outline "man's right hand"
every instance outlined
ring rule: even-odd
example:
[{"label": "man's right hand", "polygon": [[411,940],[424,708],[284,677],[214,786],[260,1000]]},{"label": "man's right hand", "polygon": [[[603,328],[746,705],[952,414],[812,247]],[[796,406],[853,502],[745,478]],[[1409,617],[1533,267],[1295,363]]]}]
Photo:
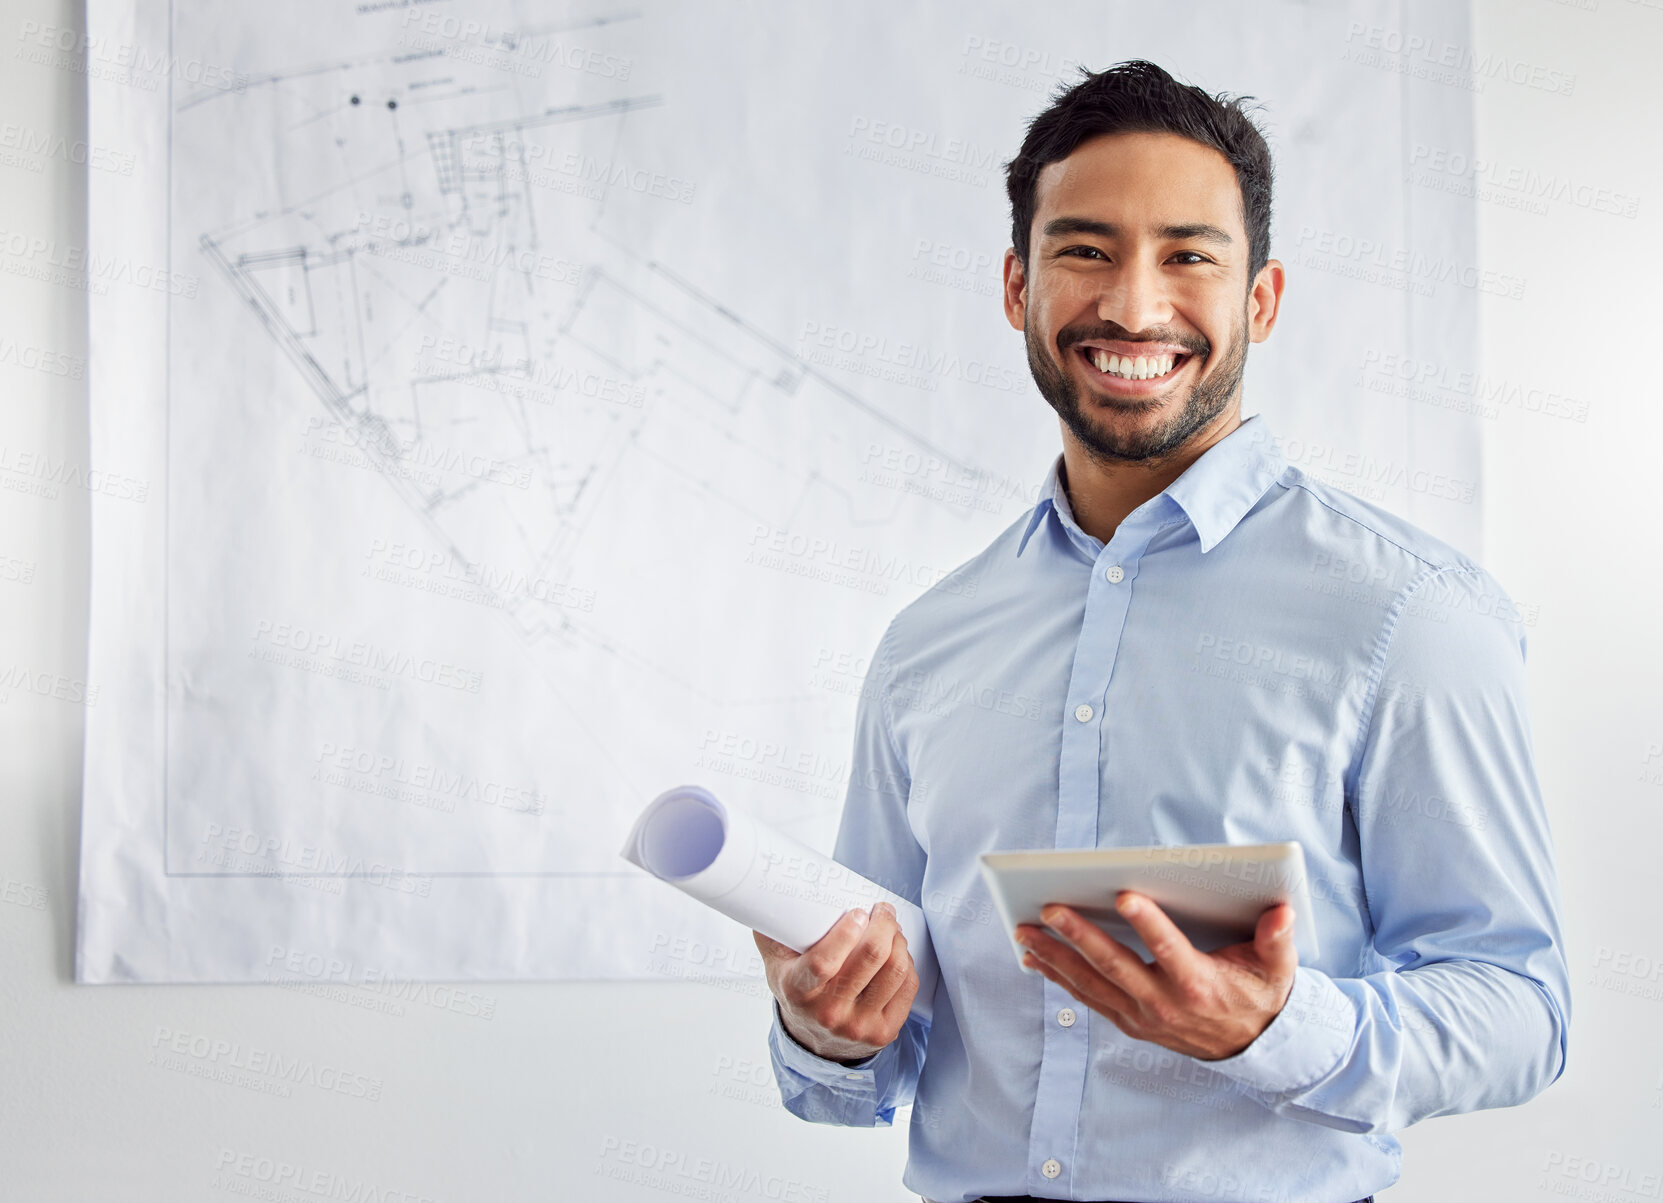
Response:
[{"label": "man's right hand", "polygon": [[768,985],[778,1002],[787,1033],[804,1047],[826,1059],[846,1063],[862,1060],[892,1043],[904,1026],[920,983],[892,906],[880,901],[869,914],[861,907],[847,912],[821,939],[800,954],[760,933],[752,932],[764,962]]}]

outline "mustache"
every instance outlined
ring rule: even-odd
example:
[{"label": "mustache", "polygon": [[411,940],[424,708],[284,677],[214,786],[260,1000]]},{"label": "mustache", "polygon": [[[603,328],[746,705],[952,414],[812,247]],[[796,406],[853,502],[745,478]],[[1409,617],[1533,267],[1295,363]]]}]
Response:
[{"label": "mustache", "polygon": [[1189,353],[1204,357],[1210,354],[1212,344],[1204,336],[1185,334],[1179,331],[1158,329],[1134,334],[1117,325],[1111,323],[1106,325],[1070,328],[1058,333],[1059,349],[1066,350],[1074,344],[1088,340],[1162,343],[1181,346]]}]

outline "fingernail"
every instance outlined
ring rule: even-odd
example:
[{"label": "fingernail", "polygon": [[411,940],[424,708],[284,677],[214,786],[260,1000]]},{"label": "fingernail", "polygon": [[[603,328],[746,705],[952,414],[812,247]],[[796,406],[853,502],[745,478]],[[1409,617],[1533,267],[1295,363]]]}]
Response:
[{"label": "fingernail", "polygon": [[1042,909],[1042,919],[1048,926],[1057,927],[1064,917],[1064,908],[1053,906]]},{"label": "fingernail", "polygon": [[864,929],[868,922],[870,915],[863,909],[855,911],[856,919],[855,921],[857,929]]}]

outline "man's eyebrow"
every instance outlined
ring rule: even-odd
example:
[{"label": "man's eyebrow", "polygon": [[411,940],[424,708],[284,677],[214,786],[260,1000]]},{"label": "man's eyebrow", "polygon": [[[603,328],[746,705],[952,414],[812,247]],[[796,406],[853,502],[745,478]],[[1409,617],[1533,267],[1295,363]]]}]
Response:
[{"label": "man's eyebrow", "polygon": [[[1048,220],[1042,231],[1042,237],[1063,237],[1080,234],[1094,235],[1107,238],[1118,238],[1123,231],[1118,225],[1089,218],[1064,216]],[[1209,223],[1166,224],[1155,231],[1162,238],[1172,240],[1199,240],[1226,246],[1233,245],[1233,239],[1225,230]]]}]

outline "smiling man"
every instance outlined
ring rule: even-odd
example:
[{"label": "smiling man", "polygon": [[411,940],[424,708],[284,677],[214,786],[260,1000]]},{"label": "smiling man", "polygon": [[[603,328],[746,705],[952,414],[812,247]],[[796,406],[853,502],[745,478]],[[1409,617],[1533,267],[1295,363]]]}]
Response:
[{"label": "smiling man", "polygon": [[[1023,333],[1036,386],[1059,417],[1062,445],[1034,508],[951,578],[904,609],[882,635],[863,694],[836,859],[924,907],[941,972],[929,1022],[909,1014],[919,981],[890,909],[851,912],[802,955],[757,935],[776,1005],[770,1047],[785,1106],[804,1119],[870,1127],[912,1102],[907,1186],[929,1199],[1259,1200],[1349,1203],[1397,1181],[1401,1149],[1392,1132],[1429,1116],[1523,1103],[1563,1073],[1570,1004],[1551,840],[1533,769],[1524,680],[1525,636],[1507,594],[1469,557],[1385,511],[1322,485],[1282,459],[1262,415],[1239,416],[1247,349],[1275,328],[1285,273],[1269,255],[1271,156],[1239,101],[1209,95],[1140,60],[1086,76],[1036,119],[1007,171],[1014,227],[1004,266],[1006,316]],[[1286,904],[1266,910],[1251,941],[1203,954],[1144,896],[1124,893],[1117,905],[1150,954],[1149,962],[1063,906],[1019,930],[1020,968],[976,869],[986,850],[1284,841],[1303,844],[1321,956],[1299,963]],[[1033,706],[980,705],[998,696],[1037,699]]]}]

